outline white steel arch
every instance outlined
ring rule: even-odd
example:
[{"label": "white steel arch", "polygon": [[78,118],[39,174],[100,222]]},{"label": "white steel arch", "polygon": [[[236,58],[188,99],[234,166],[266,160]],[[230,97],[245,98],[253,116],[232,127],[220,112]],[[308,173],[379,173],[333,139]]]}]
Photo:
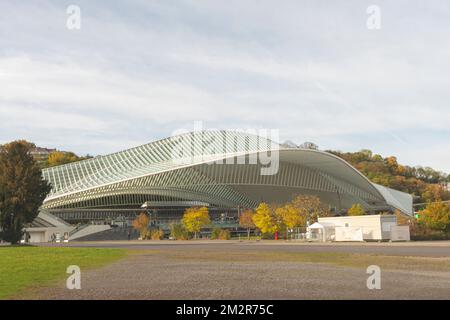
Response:
[{"label": "white steel arch", "polygon": [[[105,207],[118,204],[127,205],[138,205],[154,199],[161,199],[165,201],[201,201],[217,206],[239,206],[254,207],[259,201],[276,202],[288,201],[293,195],[302,193],[316,195],[331,206],[340,209],[345,209],[355,203],[360,203],[368,210],[381,210],[398,209],[407,214],[413,214],[412,199],[410,195],[374,184],[344,160],[332,154],[316,150],[296,148],[284,148],[269,139],[235,131],[202,131],[183,134],[112,154],[43,170],[43,177],[52,184],[52,191],[44,202],[42,209]],[[278,153],[279,169],[275,175],[261,175],[261,163],[249,164],[251,158],[258,157],[268,152]],[[189,156],[177,157],[176,150],[189,150]],[[246,160],[244,164],[238,164],[237,158]],[[221,160],[225,163],[215,163]]]}]

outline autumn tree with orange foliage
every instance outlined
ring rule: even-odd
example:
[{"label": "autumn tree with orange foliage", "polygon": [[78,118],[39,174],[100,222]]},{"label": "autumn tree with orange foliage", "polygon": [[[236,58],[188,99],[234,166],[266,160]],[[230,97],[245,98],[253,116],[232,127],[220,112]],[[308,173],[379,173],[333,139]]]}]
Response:
[{"label": "autumn tree with orange foliage", "polygon": [[446,190],[445,185],[450,182],[450,175],[433,169],[429,167],[412,167],[399,164],[396,157],[392,156],[383,158],[382,155],[374,154],[369,150],[363,150],[351,153],[352,152],[345,153],[337,151],[327,151],[347,161],[373,182],[378,184],[414,195],[416,203],[425,203],[429,201],[450,200],[450,191]]},{"label": "autumn tree with orange foliage", "polygon": [[149,220],[149,218],[147,214],[143,212],[132,222],[132,226],[135,227],[133,228],[139,231],[142,239],[146,239],[145,238],[147,235]]},{"label": "autumn tree with orange foliage", "polygon": [[418,221],[423,224],[427,227],[431,229],[440,231],[448,233],[450,232],[450,209],[449,205],[440,201],[436,201],[438,202],[429,203],[423,210],[419,211],[419,217]]},{"label": "autumn tree with orange foliage", "polygon": [[240,215],[239,220],[239,225],[242,227],[247,229],[247,238],[249,241],[250,237],[250,231],[251,229],[256,227],[253,221],[254,211],[249,209],[247,210],[246,210]]},{"label": "autumn tree with orange foliage", "polygon": [[301,224],[306,224],[306,221],[313,222],[317,222],[318,217],[325,217],[330,216],[330,211],[329,207],[322,202],[319,197],[315,196],[305,195],[297,195],[290,203],[299,213],[303,220]]}]

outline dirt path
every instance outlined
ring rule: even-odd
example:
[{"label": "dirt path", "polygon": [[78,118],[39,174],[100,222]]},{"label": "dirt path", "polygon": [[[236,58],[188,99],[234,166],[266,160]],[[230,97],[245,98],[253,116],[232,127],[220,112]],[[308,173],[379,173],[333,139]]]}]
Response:
[{"label": "dirt path", "polygon": [[136,250],[169,250],[182,247],[188,250],[212,249],[220,251],[224,250],[259,251],[275,250],[278,251],[287,251],[295,253],[329,252],[373,254],[379,254],[395,256],[450,257],[450,241],[421,242],[375,243],[377,242],[359,243],[307,243],[291,241],[278,241],[266,240],[258,242],[254,241],[246,241],[230,240],[222,241],[218,240],[174,241],[165,240],[161,241],[131,241],[71,242],[68,244],[49,244],[51,243],[39,244],[42,246],[87,247],[112,248],[120,248]]},{"label": "dirt path", "polygon": [[114,263],[101,269],[82,273],[81,282],[82,290],[67,290],[64,282],[55,288],[45,288],[34,293],[26,298],[43,299],[450,299],[450,272],[435,271],[415,272],[399,270],[391,271],[382,271],[381,290],[368,290],[366,284],[367,276],[365,268],[359,268],[302,262],[272,261],[241,259],[227,261],[208,258],[208,252],[202,251],[203,259],[189,258],[189,252],[177,250],[147,251],[141,250],[125,259]]}]

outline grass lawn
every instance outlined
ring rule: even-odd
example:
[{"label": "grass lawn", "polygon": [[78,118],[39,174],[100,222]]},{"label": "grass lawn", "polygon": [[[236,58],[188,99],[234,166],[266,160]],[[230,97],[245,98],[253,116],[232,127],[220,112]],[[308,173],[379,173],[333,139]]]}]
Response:
[{"label": "grass lawn", "polygon": [[13,297],[19,294],[25,290],[47,285],[60,281],[68,277],[66,270],[69,265],[78,265],[83,273],[83,270],[99,267],[122,258],[127,254],[127,250],[119,249],[75,248],[54,248],[26,246],[12,246],[10,247],[0,247],[0,299],[5,299]]}]

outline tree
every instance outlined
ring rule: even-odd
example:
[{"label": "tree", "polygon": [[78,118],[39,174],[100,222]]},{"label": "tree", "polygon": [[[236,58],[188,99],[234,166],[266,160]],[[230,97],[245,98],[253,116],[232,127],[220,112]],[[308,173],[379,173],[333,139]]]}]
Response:
[{"label": "tree", "polygon": [[316,196],[304,195],[298,195],[288,204],[294,208],[292,209],[297,211],[301,218],[300,224],[306,225],[307,220],[311,223],[317,221],[318,217],[325,217],[330,215],[330,211],[328,206],[321,202],[320,198]]},{"label": "tree", "polygon": [[397,162],[397,158],[392,156],[384,158],[380,155],[374,154],[369,150],[363,150],[353,153],[344,153],[337,151],[328,151],[347,161],[373,182],[401,191],[412,194],[415,198],[415,202],[426,202],[431,199],[438,200],[439,196],[443,200],[450,200],[450,192],[443,189],[442,187],[439,191],[439,185],[444,185],[448,180],[450,183],[450,178],[448,174],[440,172],[428,167],[415,167],[403,166]]},{"label": "tree", "polygon": [[438,230],[446,232],[450,232],[450,206],[440,201],[436,202],[430,203],[424,209],[419,212],[419,223],[423,224],[427,227],[431,229]]},{"label": "tree", "polygon": [[27,141],[20,140],[9,143],[0,147],[0,227],[1,231],[0,236],[3,240],[10,242],[14,244],[21,240],[24,225],[33,221],[38,214],[38,210],[46,196],[50,192],[51,187],[42,177],[42,172],[35,160],[30,154],[30,150],[35,146]]},{"label": "tree", "polygon": [[47,167],[51,167],[70,163],[82,160],[85,159],[79,157],[75,154],[72,152],[53,151],[49,156],[47,160]]},{"label": "tree", "polygon": [[185,210],[185,212],[182,219],[182,223],[189,232],[193,232],[197,239],[197,233],[200,232],[201,228],[211,223],[207,207],[193,207]]},{"label": "tree", "polygon": [[145,238],[147,234],[149,222],[149,217],[146,213],[142,212],[132,223],[133,228],[139,231],[142,239],[146,239]]},{"label": "tree", "polygon": [[353,204],[351,208],[347,211],[348,216],[360,216],[365,215],[365,211],[361,204]]},{"label": "tree", "polygon": [[287,233],[289,229],[293,229],[301,224],[305,224],[306,216],[301,214],[301,210],[290,203],[286,203],[284,206],[278,207],[275,211],[276,215],[282,223],[280,225],[280,229],[284,229],[287,240]]},{"label": "tree", "polygon": [[279,230],[279,227],[276,215],[275,214],[275,210],[270,206],[263,202],[255,209],[255,213],[252,218],[252,219],[256,227],[261,230],[262,234],[272,234]]},{"label": "tree", "polygon": [[258,229],[259,228],[263,234],[264,233],[272,234],[278,231],[282,231],[288,228],[292,229],[297,226],[302,225],[306,225],[307,220],[311,222],[316,221],[319,216],[325,217],[330,215],[329,209],[317,196],[301,195],[297,195],[293,200],[280,207],[273,205],[269,205],[263,202],[256,208],[252,219]]},{"label": "tree", "polygon": [[441,201],[445,192],[444,187],[438,184],[430,184],[425,187],[423,193],[422,191],[421,197],[423,201],[428,202]]},{"label": "tree", "polygon": [[214,239],[225,240],[230,240],[231,236],[230,231],[226,229],[216,228],[214,228],[211,233],[211,239],[216,240]]},{"label": "tree", "polygon": [[[150,238],[153,240],[162,240],[164,237],[164,231],[160,229],[153,229],[150,233]],[[147,235],[148,237],[148,232]]]},{"label": "tree", "polygon": [[305,224],[305,216],[302,215],[300,210],[296,207],[291,204],[292,203],[288,203],[283,206],[276,209],[276,214],[283,222],[283,223],[287,228],[292,229],[300,225]]},{"label": "tree", "polygon": [[397,225],[402,226],[407,225],[411,225],[411,217],[401,212],[401,211],[397,209],[396,208],[395,213],[397,220]]},{"label": "tree", "polygon": [[250,238],[250,230],[253,228],[255,228],[255,224],[253,221],[254,211],[249,209],[250,210],[246,210],[240,215],[239,220],[239,225],[242,227],[247,229],[247,235],[248,241]]}]

